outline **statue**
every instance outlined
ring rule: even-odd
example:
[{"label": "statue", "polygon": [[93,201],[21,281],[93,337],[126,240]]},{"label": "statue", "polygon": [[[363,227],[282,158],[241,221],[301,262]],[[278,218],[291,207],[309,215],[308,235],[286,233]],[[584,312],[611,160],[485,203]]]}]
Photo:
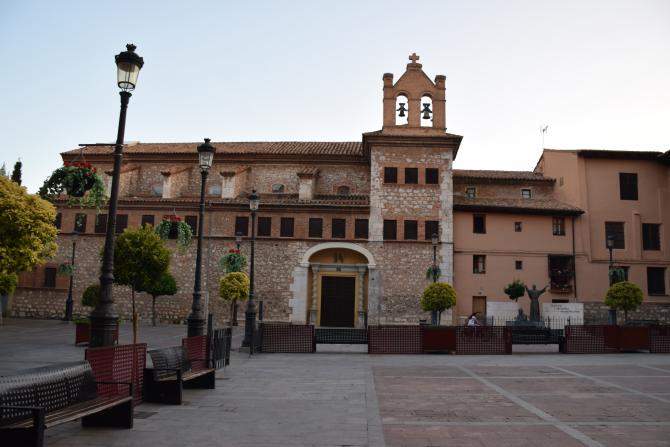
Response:
[{"label": "statue", "polygon": [[540,317],[539,298],[546,290],[549,286],[546,286],[542,289],[538,290],[534,283],[531,290],[526,287],[526,291],[531,301],[530,310],[530,321],[540,321]]},{"label": "statue", "polygon": [[515,324],[527,324],[528,319],[524,312],[523,313],[523,309],[519,308],[517,317],[515,319]]}]

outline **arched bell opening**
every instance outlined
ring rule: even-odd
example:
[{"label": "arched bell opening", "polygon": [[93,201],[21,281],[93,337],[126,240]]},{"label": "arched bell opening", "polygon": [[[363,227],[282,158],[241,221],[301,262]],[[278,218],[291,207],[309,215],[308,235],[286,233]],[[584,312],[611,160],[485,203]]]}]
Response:
[{"label": "arched bell opening", "polygon": [[429,96],[424,94],[421,99],[420,122],[421,127],[433,127],[433,107],[432,98]]},{"label": "arched bell opening", "polygon": [[408,98],[403,94],[401,94],[396,97],[396,106],[395,125],[408,125],[409,103]]}]

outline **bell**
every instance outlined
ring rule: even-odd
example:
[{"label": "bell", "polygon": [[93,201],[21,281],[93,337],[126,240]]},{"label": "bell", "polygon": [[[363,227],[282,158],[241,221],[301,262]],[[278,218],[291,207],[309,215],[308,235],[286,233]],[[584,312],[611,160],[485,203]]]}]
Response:
[{"label": "bell", "polygon": [[423,115],[422,118],[427,120],[431,118],[430,114],[431,116],[432,111],[430,108],[430,103],[423,103],[423,107],[422,111]]},{"label": "bell", "polygon": [[397,110],[399,113],[398,117],[405,117],[405,113],[407,110],[405,107],[405,103],[401,103],[403,102],[399,103],[399,107]]}]

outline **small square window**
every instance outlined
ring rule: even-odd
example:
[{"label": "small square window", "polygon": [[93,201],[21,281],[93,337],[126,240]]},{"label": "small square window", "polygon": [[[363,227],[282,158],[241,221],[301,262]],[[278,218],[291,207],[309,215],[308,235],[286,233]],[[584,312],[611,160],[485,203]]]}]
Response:
[{"label": "small square window", "polygon": [[115,230],[116,234],[121,234],[128,226],[128,215],[126,214],[117,214],[116,219],[116,226]]},{"label": "small square window", "polygon": [[356,219],[355,222],[355,238],[358,239],[367,239],[368,237],[368,228],[369,224],[368,219]]},{"label": "small square window", "polygon": [[516,260],[515,263],[515,269],[518,270],[522,270],[523,268],[523,261],[519,260]]},{"label": "small square window", "polygon": [[397,168],[395,167],[385,167],[384,170],[384,183],[388,183],[393,184],[397,183]]},{"label": "small square window", "polygon": [[665,278],[665,273],[666,269],[662,267],[647,267],[647,273],[648,295],[666,295]]},{"label": "small square window", "polygon": [[345,238],[346,232],[346,219],[334,218],[333,217],[331,225],[331,234],[332,238],[338,238],[342,239]]},{"label": "small square window", "polygon": [[397,240],[397,220],[383,220],[383,240]]},{"label": "small square window", "polygon": [[439,169],[435,168],[426,168],[425,171],[425,183],[428,184],[438,184],[439,182]]},{"label": "small square window", "polygon": [[271,217],[264,216],[258,218],[257,228],[257,232],[258,236],[267,237],[271,236]]},{"label": "small square window", "polygon": [[198,224],[198,216],[192,215],[190,216],[185,216],[184,220],[186,224],[190,226],[193,236],[197,236]]},{"label": "small square window", "polygon": [[43,287],[48,288],[55,288],[56,284],[57,268],[53,267],[46,267],[44,270],[44,278]]},{"label": "small square window", "polygon": [[439,236],[439,221],[431,220],[426,220],[424,226],[424,239],[427,240],[431,240],[434,234]]},{"label": "small square window", "polygon": [[234,233],[237,235],[248,236],[249,232],[249,216],[236,216],[235,223]]},{"label": "small square window", "polygon": [[99,234],[103,234],[106,233],[107,225],[107,214],[100,214],[96,215],[94,232]]},{"label": "small square window", "polygon": [[404,220],[404,240],[417,240],[418,234],[418,222],[415,220]]},{"label": "small square window", "polygon": [[476,198],[476,188],[474,187],[467,187],[466,190],[466,197],[470,199],[472,199]]},{"label": "small square window", "polygon": [[607,244],[607,240],[610,236],[614,241],[613,249],[625,249],[625,241],[624,222],[605,222],[605,244]]},{"label": "small square window", "polygon": [[514,231],[517,232],[522,232],[522,222],[514,222]]},{"label": "small square window", "polygon": [[155,219],[154,215],[142,215],[141,222],[141,226],[148,225],[154,226]]},{"label": "small square window", "polygon": [[619,173],[620,193],[620,200],[638,200],[638,177],[637,173]]},{"label": "small square window", "polygon": [[661,250],[660,237],[660,224],[643,223],[642,226],[643,246],[643,250]]},{"label": "small square window", "polygon": [[552,234],[556,236],[565,236],[565,221],[564,217],[553,217],[552,222]]},{"label": "small square window", "polygon": [[322,238],[323,234],[323,218],[309,218],[308,225],[308,237],[313,238]]},{"label": "small square window", "polygon": [[405,175],[405,179],[404,183],[407,184],[418,184],[418,168],[405,168],[404,171]]},{"label": "small square window", "polygon": [[532,195],[531,193],[531,189],[523,188],[525,189],[521,189],[521,195],[523,199],[530,199]]},{"label": "small square window", "polygon": [[486,224],[485,215],[474,215],[473,218],[473,233],[481,234],[485,234],[486,232]]},{"label": "small square window", "polygon": [[280,221],[280,237],[293,237],[294,233],[294,218],[282,217]]},{"label": "small square window", "polygon": [[486,272],[486,256],[484,255],[473,255],[473,273],[476,274],[485,274]]}]

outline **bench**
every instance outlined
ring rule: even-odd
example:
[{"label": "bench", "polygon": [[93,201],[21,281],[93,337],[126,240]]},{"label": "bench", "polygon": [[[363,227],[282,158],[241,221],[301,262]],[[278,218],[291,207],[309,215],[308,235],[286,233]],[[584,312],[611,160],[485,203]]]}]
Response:
[{"label": "bench", "polygon": [[182,401],[182,388],[196,388],[215,389],[215,369],[205,367],[193,368],[195,363],[202,363],[207,366],[207,359],[189,359],[185,346],[176,346],[148,351],[153,363],[153,368],[144,368],[145,401],[180,405]]},{"label": "bench", "polygon": [[132,384],[128,383],[96,381],[90,365],[87,361],[60,364],[27,370],[20,374],[0,377],[0,446],[44,446],[44,430],[80,418],[83,427],[98,426],[128,428],[133,428],[133,411]]}]

